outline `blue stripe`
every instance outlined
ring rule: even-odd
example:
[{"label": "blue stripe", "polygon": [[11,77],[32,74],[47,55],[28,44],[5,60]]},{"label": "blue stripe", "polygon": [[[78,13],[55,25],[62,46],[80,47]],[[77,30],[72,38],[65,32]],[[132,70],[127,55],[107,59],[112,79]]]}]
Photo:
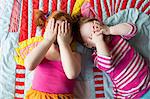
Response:
[{"label": "blue stripe", "polygon": [[68,0],[67,7],[67,13],[70,14],[72,13],[70,11],[71,7],[71,0]]},{"label": "blue stripe", "polygon": [[[32,12],[33,7],[32,4],[32,0],[29,0],[28,3],[28,38],[31,38],[31,34],[32,24],[32,16],[33,10]],[[21,10],[21,12],[22,12],[22,11]]]}]

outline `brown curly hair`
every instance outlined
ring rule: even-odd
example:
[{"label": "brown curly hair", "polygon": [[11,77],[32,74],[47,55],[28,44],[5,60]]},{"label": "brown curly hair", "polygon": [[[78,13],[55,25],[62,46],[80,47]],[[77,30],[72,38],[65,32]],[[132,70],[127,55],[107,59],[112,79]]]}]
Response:
[{"label": "brown curly hair", "polygon": [[[47,17],[45,16],[49,13],[44,13],[43,11],[36,9],[34,9],[34,22],[36,25],[37,26],[42,27],[40,28],[45,28],[48,22],[48,21],[50,18],[54,18],[56,20],[54,21],[59,20],[63,21],[67,20],[68,22],[69,24],[70,22],[71,32],[72,30],[71,34],[72,33],[71,35],[73,36],[73,40],[71,44],[71,47],[75,41],[74,37],[75,39],[76,37],[77,36],[73,34],[76,32],[73,32],[74,24],[73,26],[74,21],[71,16],[71,15],[68,14],[64,12],[60,11],[56,11],[52,13],[52,14]],[[55,41],[55,44],[57,44],[57,41]]]}]

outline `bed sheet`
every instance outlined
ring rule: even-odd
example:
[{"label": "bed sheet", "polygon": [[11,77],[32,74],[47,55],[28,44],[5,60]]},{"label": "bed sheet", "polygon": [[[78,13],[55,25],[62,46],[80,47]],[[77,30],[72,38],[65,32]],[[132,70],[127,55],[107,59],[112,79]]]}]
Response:
[{"label": "bed sheet", "polygon": [[[0,99],[13,99],[11,98],[22,99],[24,96],[25,90],[29,88],[31,83],[30,83],[33,74],[25,70],[25,67],[22,66],[22,60],[15,61],[17,53],[16,48],[21,47],[25,47],[23,46],[30,44],[28,43],[22,44],[22,42],[32,37],[42,36],[43,32],[40,32],[39,28],[35,27],[35,25],[32,21],[32,14],[33,8],[37,8],[45,11],[45,12],[49,11],[53,11],[61,9],[69,13],[75,14],[79,13],[80,9],[82,5],[85,0],[0,0],[0,40]],[[122,22],[127,22],[131,21],[138,26],[138,35],[130,41],[131,43],[141,54],[149,59],[150,45],[150,29],[149,17],[150,11],[150,0],[88,0],[100,18],[101,17],[103,21],[109,25],[113,25]],[[79,45],[79,49],[82,53],[83,57],[82,67],[82,71],[78,79],[75,91],[76,99],[113,99],[112,91],[110,90],[112,85],[110,79],[107,74],[103,73],[93,66],[90,58],[91,50],[85,48]]]}]

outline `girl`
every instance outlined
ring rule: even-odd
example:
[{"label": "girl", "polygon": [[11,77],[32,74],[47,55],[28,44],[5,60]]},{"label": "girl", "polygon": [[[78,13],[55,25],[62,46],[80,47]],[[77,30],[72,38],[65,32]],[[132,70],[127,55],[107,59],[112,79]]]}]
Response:
[{"label": "girl", "polygon": [[[148,64],[140,54],[135,51],[133,47],[129,45],[130,44],[126,41],[128,40],[134,36],[137,32],[137,28],[134,24],[130,23],[123,23],[109,27],[105,25],[101,22],[96,19],[82,17],[79,21],[77,26],[79,26],[78,37],[78,41],[83,44],[87,47],[96,49],[93,54],[92,56],[94,60],[96,67],[103,71],[105,71],[110,77],[113,83],[113,88],[114,98],[129,99],[129,98],[138,99],[147,92],[150,88],[150,72],[148,68]],[[79,39],[80,36],[83,39]]]},{"label": "girl", "polygon": [[72,94],[75,82],[75,79],[79,74],[81,70],[80,60],[80,56],[77,52],[73,52],[71,47],[70,44],[72,43],[73,35],[71,31],[72,31],[72,21],[71,16],[67,14],[62,12],[55,12],[50,16],[46,19],[45,14],[41,11],[35,10],[35,23],[42,28],[45,24],[46,22],[46,27],[43,41],[35,48],[29,53],[25,59],[25,66],[27,66],[28,67],[30,71],[35,70],[32,84],[32,88],[28,91],[25,97],[27,99],[69,99],[73,99],[73,94]]}]

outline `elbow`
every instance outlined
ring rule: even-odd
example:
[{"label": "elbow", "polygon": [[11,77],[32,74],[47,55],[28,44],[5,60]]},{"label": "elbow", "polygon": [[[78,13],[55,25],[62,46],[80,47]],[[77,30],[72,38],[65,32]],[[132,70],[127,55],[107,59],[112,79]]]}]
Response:
[{"label": "elbow", "polygon": [[74,79],[78,77],[78,74],[67,74],[67,76],[66,74],[67,78],[71,80],[72,79]]},{"label": "elbow", "polygon": [[81,68],[76,69],[75,71],[67,72],[66,75],[68,79],[76,79],[79,75],[81,71]]},{"label": "elbow", "polygon": [[32,71],[36,68],[32,68],[34,67],[32,63],[31,63],[26,60],[24,62],[24,66],[25,66],[27,70]]}]

